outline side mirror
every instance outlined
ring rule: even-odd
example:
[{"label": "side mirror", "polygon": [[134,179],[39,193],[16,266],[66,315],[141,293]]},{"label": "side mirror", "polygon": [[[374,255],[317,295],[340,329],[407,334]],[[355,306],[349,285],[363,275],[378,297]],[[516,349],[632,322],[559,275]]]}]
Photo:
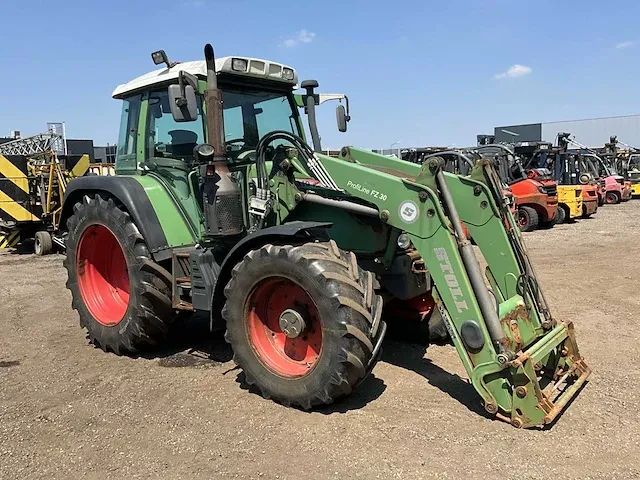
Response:
[{"label": "side mirror", "polygon": [[184,88],[184,94],[181,90],[180,85],[170,85],[168,89],[169,101],[171,111],[174,121],[179,122],[189,122],[197,119],[197,102],[194,88],[188,84]]},{"label": "side mirror", "polygon": [[174,121],[179,122],[189,122],[194,121],[198,118],[196,94],[195,93],[195,85],[197,85],[197,79],[191,75],[180,71],[179,76],[179,85],[169,85],[168,90],[169,102],[171,111]]},{"label": "side mirror", "polygon": [[336,107],[336,119],[339,132],[347,132],[347,122],[349,121],[349,117],[347,116],[346,111],[344,105],[341,104]]}]

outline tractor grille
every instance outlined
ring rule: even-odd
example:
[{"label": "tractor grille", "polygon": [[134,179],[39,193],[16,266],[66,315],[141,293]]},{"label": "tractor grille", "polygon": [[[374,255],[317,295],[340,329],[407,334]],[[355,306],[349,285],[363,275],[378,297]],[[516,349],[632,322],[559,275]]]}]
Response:
[{"label": "tractor grille", "polygon": [[235,231],[243,225],[243,221],[242,200],[240,195],[227,195],[219,197],[219,201],[217,207],[218,227],[220,232],[223,233]]},{"label": "tractor grille", "polygon": [[227,235],[239,233],[243,226],[243,213],[241,195],[222,195],[215,198],[213,205],[205,202],[205,214],[208,218],[207,233],[215,235]]}]

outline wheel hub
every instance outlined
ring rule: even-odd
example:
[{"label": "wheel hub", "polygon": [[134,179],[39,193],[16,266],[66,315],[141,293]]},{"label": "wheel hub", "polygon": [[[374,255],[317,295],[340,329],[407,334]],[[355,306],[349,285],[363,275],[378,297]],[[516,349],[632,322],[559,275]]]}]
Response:
[{"label": "wheel hub", "polygon": [[300,313],[292,309],[285,309],[279,317],[279,324],[282,331],[289,338],[296,338],[305,330],[306,326],[304,319]]}]

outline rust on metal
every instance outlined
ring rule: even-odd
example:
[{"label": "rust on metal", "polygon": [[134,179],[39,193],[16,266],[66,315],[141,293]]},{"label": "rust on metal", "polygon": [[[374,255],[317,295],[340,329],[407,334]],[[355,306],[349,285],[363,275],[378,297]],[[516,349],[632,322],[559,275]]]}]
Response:
[{"label": "rust on metal", "polygon": [[504,330],[510,332],[516,345],[515,350],[520,350],[523,345],[522,339],[519,328],[518,319],[527,319],[527,311],[524,305],[520,304],[513,310],[504,315],[501,321]]}]

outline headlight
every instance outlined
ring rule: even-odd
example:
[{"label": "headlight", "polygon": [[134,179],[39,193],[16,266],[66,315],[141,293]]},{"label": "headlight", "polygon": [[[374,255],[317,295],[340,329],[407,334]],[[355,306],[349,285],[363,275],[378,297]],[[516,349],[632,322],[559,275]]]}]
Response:
[{"label": "headlight", "polygon": [[290,81],[294,79],[294,72],[292,69],[288,68],[284,68],[282,74],[283,79],[287,80],[291,80]]},{"label": "headlight", "polygon": [[232,61],[232,70],[242,72],[246,72],[247,70],[247,60],[245,59],[234,58]]},{"label": "headlight", "polygon": [[544,194],[547,194],[547,192],[544,186],[541,185],[537,187],[540,192]]},{"label": "headlight", "polygon": [[409,248],[411,246],[411,242],[410,238],[406,233],[402,233],[398,238],[397,243],[398,247],[405,250]]},{"label": "headlight", "polygon": [[197,145],[194,149],[194,155],[199,161],[204,162],[208,161],[212,159],[215,153],[214,147],[206,143]]}]

